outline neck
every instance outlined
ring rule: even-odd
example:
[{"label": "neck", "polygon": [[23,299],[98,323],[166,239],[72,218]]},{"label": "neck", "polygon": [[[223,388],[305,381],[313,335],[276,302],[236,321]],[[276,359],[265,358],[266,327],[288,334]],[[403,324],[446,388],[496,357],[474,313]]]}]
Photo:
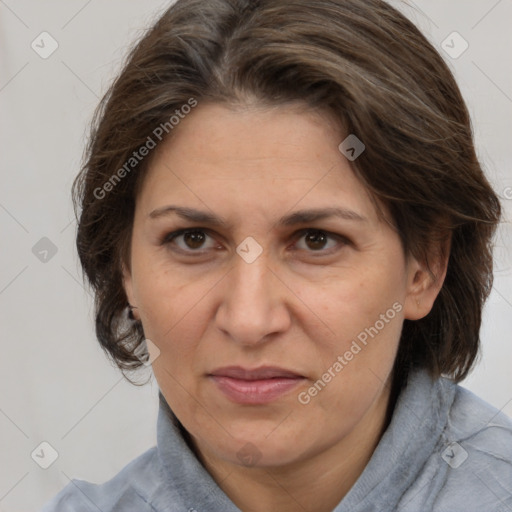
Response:
[{"label": "neck", "polygon": [[213,456],[206,446],[202,446],[196,439],[191,440],[197,456],[219,486],[237,507],[246,512],[267,512],[272,509],[282,512],[295,512],[299,510],[321,512],[331,512],[349,491],[364,470],[390,421],[390,411],[395,401],[388,382],[377,400],[351,432],[340,441],[326,450],[312,455],[307,455],[285,466],[271,467],[245,467]]}]

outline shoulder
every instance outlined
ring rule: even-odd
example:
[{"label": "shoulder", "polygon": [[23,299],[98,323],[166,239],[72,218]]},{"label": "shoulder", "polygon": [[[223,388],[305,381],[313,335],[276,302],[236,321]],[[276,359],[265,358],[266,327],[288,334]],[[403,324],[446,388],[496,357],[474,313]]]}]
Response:
[{"label": "shoulder", "polygon": [[470,447],[491,458],[496,457],[512,466],[512,419],[496,408],[460,385],[457,385],[455,396],[448,419],[446,434],[465,442]]},{"label": "shoulder", "polygon": [[[129,463],[118,473],[114,477],[102,484],[96,484],[78,479],[71,480],[54,498],[44,505],[40,512],[99,512],[97,511],[108,512],[122,510],[128,512],[137,512],[154,511],[146,499],[147,491],[159,481],[158,476],[159,464],[156,446],[145,452]],[[146,489],[144,493],[139,489]]]},{"label": "shoulder", "polygon": [[444,475],[439,485],[437,502],[440,506],[434,510],[485,510],[491,512],[504,512],[512,509],[512,420],[503,413],[460,385],[456,385],[454,399],[448,413],[445,428],[441,435],[438,450],[435,456],[440,473]]}]

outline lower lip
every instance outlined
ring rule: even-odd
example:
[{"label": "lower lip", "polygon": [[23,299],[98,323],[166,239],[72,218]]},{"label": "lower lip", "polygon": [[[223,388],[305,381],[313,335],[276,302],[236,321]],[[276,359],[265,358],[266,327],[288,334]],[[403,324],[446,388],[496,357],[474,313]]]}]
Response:
[{"label": "lower lip", "polygon": [[301,377],[293,378],[277,378],[257,380],[244,380],[221,376],[210,376],[223,394],[232,401],[241,404],[265,404],[275,400],[291,390],[305,379]]}]

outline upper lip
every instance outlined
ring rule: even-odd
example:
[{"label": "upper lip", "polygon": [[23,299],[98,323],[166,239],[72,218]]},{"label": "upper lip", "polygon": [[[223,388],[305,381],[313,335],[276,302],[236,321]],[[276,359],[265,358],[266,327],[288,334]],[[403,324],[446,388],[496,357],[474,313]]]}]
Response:
[{"label": "upper lip", "polygon": [[259,380],[275,378],[301,378],[303,376],[295,372],[278,367],[270,366],[266,366],[253,369],[249,369],[238,366],[231,366],[227,367],[223,367],[213,371],[208,375],[215,376],[219,376],[242,380]]}]

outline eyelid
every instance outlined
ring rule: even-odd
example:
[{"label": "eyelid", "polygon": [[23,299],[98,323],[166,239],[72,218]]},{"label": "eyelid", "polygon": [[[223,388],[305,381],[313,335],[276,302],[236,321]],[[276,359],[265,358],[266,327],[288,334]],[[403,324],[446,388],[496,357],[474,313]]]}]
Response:
[{"label": "eyelid", "polygon": [[[192,232],[197,231],[205,233],[209,237],[217,241],[218,237],[223,238],[207,228],[199,227],[189,227],[185,228],[180,228],[165,234],[161,239],[160,244],[163,245],[171,244],[174,239],[188,232]],[[349,245],[353,243],[345,236],[319,228],[309,227],[295,231],[292,236],[293,243],[292,246],[305,235],[312,232],[320,232],[324,234],[328,237],[342,243],[344,245]],[[318,255],[316,256],[326,255],[339,250],[339,246],[325,250],[320,250],[316,251],[312,250],[305,252]],[[176,245],[177,250],[183,253],[200,255],[211,249],[185,250]],[[295,248],[294,251],[305,250]]]},{"label": "eyelid", "polygon": [[[167,233],[160,239],[160,245],[164,246],[169,245],[178,237],[186,233],[191,232],[201,232],[205,234],[209,237],[215,240],[215,238],[210,230],[206,228],[198,227],[189,227],[185,228],[181,228]],[[181,248],[175,244],[175,250],[182,253],[189,254],[199,255],[203,254],[209,250],[209,249],[186,250]]]},{"label": "eyelid", "polygon": [[[324,234],[329,238],[333,239],[340,243],[340,242],[345,245],[351,245],[352,243],[350,239],[343,235],[332,232],[324,229],[311,227],[309,228],[304,228],[295,232],[293,236],[294,244],[301,238],[305,235],[312,232],[320,232]],[[331,252],[339,250],[339,247],[323,250],[313,251],[315,250],[306,251],[312,254],[323,255],[330,254]],[[296,250],[302,250],[300,249],[293,249]]]}]

